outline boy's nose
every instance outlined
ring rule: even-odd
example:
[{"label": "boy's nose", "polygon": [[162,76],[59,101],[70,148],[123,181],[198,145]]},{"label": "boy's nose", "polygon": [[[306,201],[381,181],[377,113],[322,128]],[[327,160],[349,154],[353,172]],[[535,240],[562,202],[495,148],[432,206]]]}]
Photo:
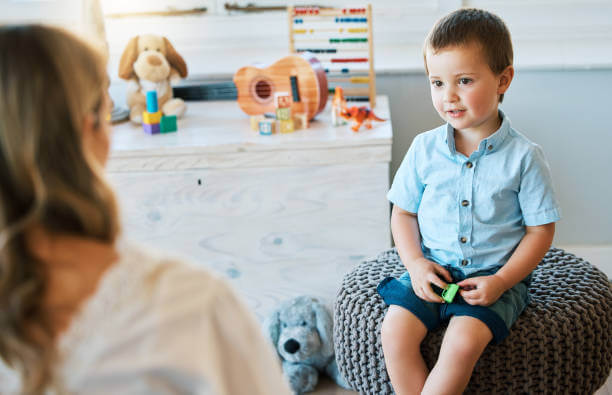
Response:
[{"label": "boy's nose", "polygon": [[444,101],[447,102],[454,102],[458,100],[458,96],[456,95],[455,91],[451,89],[447,89],[444,93]]}]

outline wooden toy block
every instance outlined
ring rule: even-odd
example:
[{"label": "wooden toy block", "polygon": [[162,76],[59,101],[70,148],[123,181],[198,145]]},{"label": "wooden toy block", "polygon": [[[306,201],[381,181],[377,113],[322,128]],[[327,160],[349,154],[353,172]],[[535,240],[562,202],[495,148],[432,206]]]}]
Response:
[{"label": "wooden toy block", "polygon": [[292,119],[293,119],[294,127],[296,130],[309,128],[309,125],[308,114],[306,113],[295,113],[297,114],[293,114]]},{"label": "wooden toy block", "polygon": [[250,117],[250,126],[253,131],[259,131],[259,122],[265,119],[266,118],[262,115],[256,115]]},{"label": "wooden toy block", "polygon": [[160,132],[160,123],[152,124],[143,123],[143,130],[148,134],[159,134]]},{"label": "wooden toy block", "polygon": [[270,135],[276,132],[276,121],[269,119],[264,119],[259,122],[259,131],[261,135]]},{"label": "wooden toy block", "polygon": [[291,120],[281,120],[279,121],[280,125],[280,133],[289,133],[294,132],[295,129],[294,128],[293,120],[289,119]]},{"label": "wooden toy block", "polygon": [[154,90],[150,91],[146,91],[146,103],[147,111],[151,113],[155,113],[158,112],[158,103],[157,92]]},{"label": "wooden toy block", "polygon": [[160,123],[162,117],[162,113],[159,111],[155,112],[143,111],[142,117],[143,121],[143,123],[148,124],[156,124]]},{"label": "wooden toy block", "polygon": [[275,95],[275,107],[278,108],[290,108],[292,103],[292,99],[289,93],[287,92],[276,92]]},{"label": "wooden toy block", "polygon": [[167,116],[162,116],[160,124],[161,133],[165,133],[176,132],[177,130],[177,119],[176,115],[169,115]]},{"label": "wooden toy block", "polygon": [[279,120],[291,120],[291,109],[289,108],[277,108],[276,111],[276,119]]}]

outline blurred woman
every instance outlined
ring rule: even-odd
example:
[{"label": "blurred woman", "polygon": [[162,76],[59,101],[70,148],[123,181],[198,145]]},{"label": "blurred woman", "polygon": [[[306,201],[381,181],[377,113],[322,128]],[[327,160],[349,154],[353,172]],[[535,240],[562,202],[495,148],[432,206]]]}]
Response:
[{"label": "blurred woman", "polygon": [[116,199],[104,175],[104,166],[109,155],[110,139],[108,84],[104,64],[96,52],[72,35],[55,28],[32,26],[0,26],[0,393],[41,393],[52,390],[58,393],[123,394],[207,393],[216,394],[289,394],[273,349],[264,338],[254,317],[225,282],[206,271],[193,268],[178,260],[155,254],[120,240],[120,224]]}]

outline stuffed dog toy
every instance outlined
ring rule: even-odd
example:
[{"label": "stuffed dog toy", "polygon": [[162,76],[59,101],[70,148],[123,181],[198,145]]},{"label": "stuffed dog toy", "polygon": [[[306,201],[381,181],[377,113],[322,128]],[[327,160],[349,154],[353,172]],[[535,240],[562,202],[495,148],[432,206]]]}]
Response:
[{"label": "stuffed dog toy", "polygon": [[142,113],[146,108],[146,91],[157,90],[159,109],[166,115],[175,115],[179,117],[183,115],[186,109],[186,105],[182,99],[174,98],[171,83],[187,76],[187,67],[184,60],[176,51],[167,38],[155,35],[140,35],[130,39],[121,57],[119,67],[119,77],[128,81],[127,104],[130,109],[130,121],[137,123],[142,122]]},{"label": "stuffed dog toy", "polygon": [[338,370],[334,354],[333,341],[333,321],[330,313],[317,299],[307,296],[300,296],[282,303],[264,322],[264,331],[269,337],[282,361],[283,372],[295,394],[300,394],[314,390],[319,378],[319,372],[326,372],[339,385],[350,390],[350,388]]}]

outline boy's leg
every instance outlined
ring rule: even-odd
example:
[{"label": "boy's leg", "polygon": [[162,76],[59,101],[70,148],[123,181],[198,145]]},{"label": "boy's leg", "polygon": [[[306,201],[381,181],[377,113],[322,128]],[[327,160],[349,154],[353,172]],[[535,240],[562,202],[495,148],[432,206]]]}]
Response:
[{"label": "boy's leg", "polygon": [[474,366],[487,345],[493,339],[493,334],[487,325],[479,319],[469,316],[453,316],[450,320],[448,327],[444,336],[439,356],[435,365],[425,383],[422,394],[462,394],[470,379]]},{"label": "boy's leg", "polygon": [[420,394],[428,374],[427,368],[420,351],[420,345],[427,332],[427,328],[419,318],[407,309],[396,305],[390,305],[381,327],[381,339],[386,367],[395,393],[399,395],[412,394]]}]

